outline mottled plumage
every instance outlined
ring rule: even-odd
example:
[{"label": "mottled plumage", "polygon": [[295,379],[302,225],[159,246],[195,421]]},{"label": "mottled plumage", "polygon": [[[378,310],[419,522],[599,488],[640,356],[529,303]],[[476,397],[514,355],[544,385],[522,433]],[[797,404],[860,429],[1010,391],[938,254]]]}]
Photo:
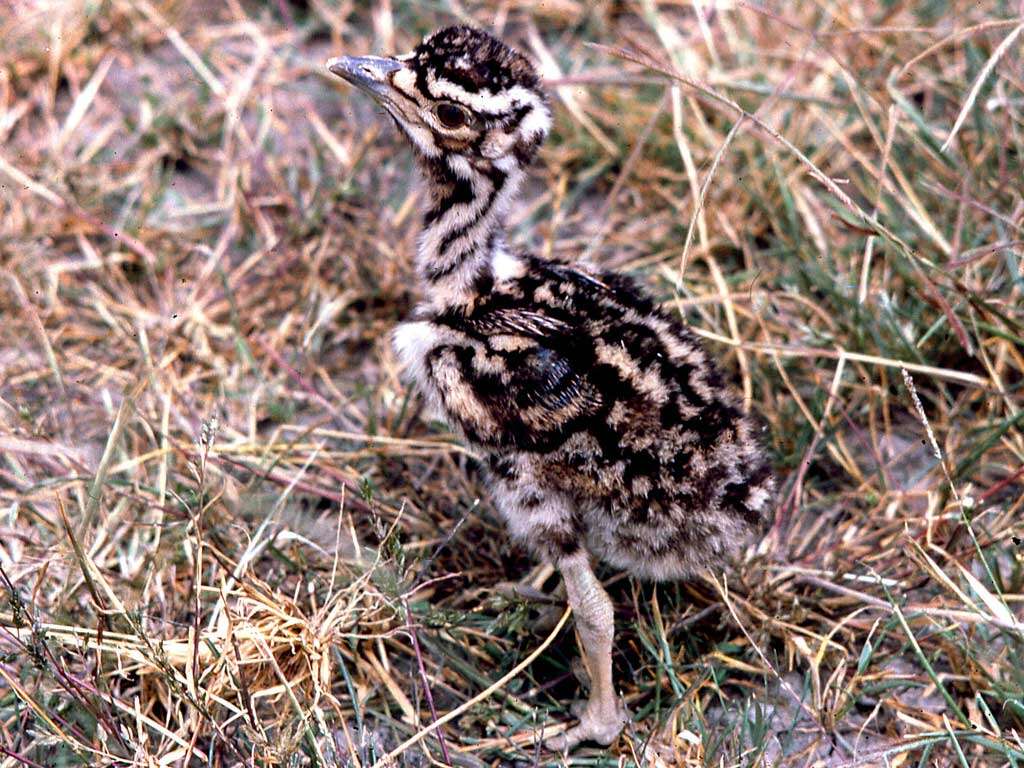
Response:
[{"label": "mottled plumage", "polygon": [[383,59],[373,57],[332,59],[330,69],[377,97],[417,149],[431,192],[416,260],[425,299],[395,333],[396,352],[435,411],[486,456],[494,500],[512,535],[564,573],[594,687],[578,726],[550,745],[566,749],[587,738],[610,743],[624,722],[611,684],[612,605],[591,572],[588,554],[647,579],[681,578],[722,563],[766,523],[775,484],[754,425],[695,336],[675,317],[664,312],[630,278],[584,265],[549,261],[507,247],[501,219],[550,123],[548,104],[534,69],[524,57],[480,30],[454,26],[431,35],[409,55]]},{"label": "mottled plumage", "polygon": [[721,561],[762,524],[769,505],[772,478],[752,426],[693,333],[658,309],[628,278],[522,256],[522,275],[485,285],[471,304],[422,311],[417,345],[400,345],[400,353],[439,412],[473,444],[487,451],[495,498],[512,534],[551,563],[584,545],[599,558],[641,576],[659,579],[688,576],[708,563]]}]

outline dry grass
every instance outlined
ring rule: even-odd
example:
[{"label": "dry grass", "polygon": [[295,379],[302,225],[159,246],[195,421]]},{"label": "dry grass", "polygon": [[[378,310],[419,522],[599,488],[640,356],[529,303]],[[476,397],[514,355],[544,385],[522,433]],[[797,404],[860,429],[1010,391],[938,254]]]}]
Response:
[{"label": "dry grass", "polygon": [[[426,424],[399,377],[386,336],[415,299],[410,262],[421,193],[410,154],[370,104],[322,71],[329,54],[407,49],[422,33],[457,18],[495,27],[542,62],[556,97],[557,125],[513,220],[517,240],[546,253],[591,257],[637,274],[708,339],[768,424],[784,490],[769,539],[723,578],[655,588],[606,572],[621,628],[615,665],[635,721],[612,751],[579,750],[568,765],[632,765],[652,738],[664,765],[1024,765],[1024,80],[1023,9],[1008,2],[725,3],[713,14],[685,2],[379,4],[160,0],[0,3],[0,678],[0,766],[371,765],[440,718],[449,719],[401,753],[398,764],[508,765],[563,764],[532,747],[536,731],[564,719],[563,703],[575,693],[573,634],[499,586],[530,572],[530,560],[507,542],[483,494],[474,458],[436,424]],[[533,569],[533,586],[554,589],[550,571]]]}]

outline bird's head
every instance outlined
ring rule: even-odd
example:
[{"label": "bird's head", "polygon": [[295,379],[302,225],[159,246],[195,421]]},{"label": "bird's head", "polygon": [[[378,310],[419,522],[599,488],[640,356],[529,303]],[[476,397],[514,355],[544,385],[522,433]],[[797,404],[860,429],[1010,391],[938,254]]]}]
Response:
[{"label": "bird's head", "polygon": [[440,29],[423,40],[411,53],[390,57],[337,57],[327,62],[327,69],[374,97],[392,116],[427,163],[462,158],[480,171],[491,167],[506,172],[527,166],[550,127],[550,111],[536,70],[524,56],[487,33],[464,25]]}]

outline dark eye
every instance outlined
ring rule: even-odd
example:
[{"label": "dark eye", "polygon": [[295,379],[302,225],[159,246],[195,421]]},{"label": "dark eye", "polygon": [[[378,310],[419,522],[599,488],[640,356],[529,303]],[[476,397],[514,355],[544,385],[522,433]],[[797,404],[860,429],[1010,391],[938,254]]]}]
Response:
[{"label": "dark eye", "polygon": [[458,105],[451,103],[445,102],[438,105],[434,111],[438,119],[446,128],[455,129],[464,126],[469,122],[469,115],[466,109]]}]

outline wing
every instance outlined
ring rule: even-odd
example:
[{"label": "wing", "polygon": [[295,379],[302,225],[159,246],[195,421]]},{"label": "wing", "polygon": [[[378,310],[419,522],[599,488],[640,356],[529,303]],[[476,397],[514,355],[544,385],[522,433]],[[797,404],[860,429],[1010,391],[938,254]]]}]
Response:
[{"label": "wing", "polygon": [[512,308],[499,308],[471,316],[465,321],[466,325],[480,332],[492,334],[517,334],[540,341],[564,338],[572,333],[573,327],[569,322],[535,310]]},{"label": "wing", "polygon": [[589,376],[592,345],[580,344],[579,331],[571,322],[537,310],[503,307],[450,319],[452,325],[471,342],[439,349],[431,364],[433,378],[441,394],[446,410],[472,441],[487,445],[543,450],[557,446],[583,422],[592,418],[604,404],[601,392]]}]

